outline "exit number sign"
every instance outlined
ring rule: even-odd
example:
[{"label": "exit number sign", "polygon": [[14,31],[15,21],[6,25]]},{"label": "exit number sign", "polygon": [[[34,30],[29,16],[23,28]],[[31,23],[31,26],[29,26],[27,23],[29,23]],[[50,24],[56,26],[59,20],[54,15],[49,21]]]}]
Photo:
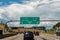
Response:
[{"label": "exit number sign", "polygon": [[40,17],[20,17],[20,24],[40,24]]}]

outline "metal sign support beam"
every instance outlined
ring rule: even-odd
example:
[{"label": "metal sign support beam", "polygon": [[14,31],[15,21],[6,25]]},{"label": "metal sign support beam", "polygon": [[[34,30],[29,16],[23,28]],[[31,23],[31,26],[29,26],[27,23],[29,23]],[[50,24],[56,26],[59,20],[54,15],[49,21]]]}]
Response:
[{"label": "metal sign support beam", "polygon": [[[60,22],[60,20],[40,20],[40,22]],[[6,23],[13,22],[20,22],[20,20],[9,20],[11,21],[7,21]]]}]

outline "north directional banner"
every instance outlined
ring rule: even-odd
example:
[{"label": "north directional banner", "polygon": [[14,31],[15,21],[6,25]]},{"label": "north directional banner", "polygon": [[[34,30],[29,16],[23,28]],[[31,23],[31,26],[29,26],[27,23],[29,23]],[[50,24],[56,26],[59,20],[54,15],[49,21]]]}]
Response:
[{"label": "north directional banner", "polygon": [[40,24],[40,17],[20,17],[20,24]]}]

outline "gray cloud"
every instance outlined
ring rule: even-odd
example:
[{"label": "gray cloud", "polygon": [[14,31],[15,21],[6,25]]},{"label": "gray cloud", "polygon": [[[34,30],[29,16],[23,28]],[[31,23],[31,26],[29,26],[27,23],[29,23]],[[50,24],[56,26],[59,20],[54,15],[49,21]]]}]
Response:
[{"label": "gray cloud", "polygon": [[[49,20],[53,19],[60,20],[60,4],[59,6],[60,2],[56,1],[47,1],[49,0],[43,1],[38,1],[40,0],[36,1],[38,0],[34,1],[35,0],[31,1],[33,0],[29,1],[26,3],[21,4],[15,3],[12,4],[7,6],[1,7],[0,6],[0,11],[1,17],[0,18],[8,20],[14,20],[18,19],[22,16],[23,18],[23,16],[28,17],[28,16],[32,17],[35,16],[36,17],[37,16],[41,18],[42,19],[47,19],[45,20],[51,19]],[[25,2],[25,1],[24,0],[24,2]],[[50,21],[50,23],[51,23],[51,22]],[[42,22],[42,24],[43,24],[43,23]]]}]

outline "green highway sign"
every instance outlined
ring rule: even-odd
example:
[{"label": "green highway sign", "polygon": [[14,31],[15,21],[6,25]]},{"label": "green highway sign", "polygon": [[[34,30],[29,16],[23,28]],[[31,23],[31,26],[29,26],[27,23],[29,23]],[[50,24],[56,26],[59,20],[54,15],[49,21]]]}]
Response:
[{"label": "green highway sign", "polygon": [[20,17],[20,24],[39,24],[40,22],[40,17]]}]

